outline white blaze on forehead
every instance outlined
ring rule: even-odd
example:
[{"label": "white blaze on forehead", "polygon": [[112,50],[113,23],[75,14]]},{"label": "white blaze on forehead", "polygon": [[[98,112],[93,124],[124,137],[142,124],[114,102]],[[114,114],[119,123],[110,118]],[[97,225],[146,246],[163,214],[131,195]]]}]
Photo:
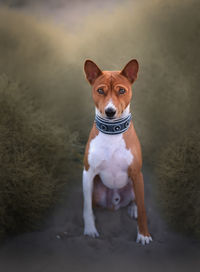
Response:
[{"label": "white blaze on forehead", "polygon": [[105,108],[105,110],[109,108],[111,108],[115,110],[116,110],[116,108],[112,101],[112,99],[110,99],[107,104]]}]

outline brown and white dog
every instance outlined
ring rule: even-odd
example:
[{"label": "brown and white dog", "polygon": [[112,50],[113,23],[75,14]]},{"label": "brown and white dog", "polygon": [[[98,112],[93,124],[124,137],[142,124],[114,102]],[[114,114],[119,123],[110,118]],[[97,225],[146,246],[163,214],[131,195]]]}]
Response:
[{"label": "brown and white dog", "polygon": [[[84,67],[86,77],[92,87],[92,94],[96,109],[96,120],[90,133],[85,152],[84,160],[83,183],[84,209],[83,208],[84,228],[84,234],[93,237],[100,236],[96,229],[93,212],[93,204],[99,205],[106,208],[111,208],[116,210],[129,204],[128,211],[131,217],[137,218],[138,224],[138,232],[136,242],[144,244],[149,244],[152,239],[148,231],[146,214],[144,203],[144,191],[143,176],[141,171],[142,165],[142,157],[140,143],[137,136],[132,121],[128,119],[130,115],[130,103],[132,96],[131,84],[136,80],[138,71],[138,62],[133,59],[120,71],[102,71],[95,63],[90,60],[86,60]],[[112,131],[113,127],[117,129],[117,133],[109,133],[108,129]],[[105,133],[99,128],[101,125]],[[123,120],[128,121],[128,123],[123,123]],[[122,126],[122,130],[118,125]]]}]

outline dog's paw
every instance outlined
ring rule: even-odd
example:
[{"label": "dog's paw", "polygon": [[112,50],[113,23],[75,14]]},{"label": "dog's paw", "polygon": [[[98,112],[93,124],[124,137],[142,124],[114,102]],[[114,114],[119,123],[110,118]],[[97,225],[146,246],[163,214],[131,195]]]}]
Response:
[{"label": "dog's paw", "polygon": [[133,218],[137,219],[138,215],[137,206],[135,203],[131,203],[128,207],[128,213],[131,218]]},{"label": "dog's paw", "polygon": [[150,236],[145,236],[141,234],[138,232],[136,242],[138,243],[142,243],[140,244],[144,245],[148,244],[153,241],[152,237]]},{"label": "dog's paw", "polygon": [[95,227],[85,227],[84,231],[84,235],[95,238],[100,236],[99,235],[99,234]]}]

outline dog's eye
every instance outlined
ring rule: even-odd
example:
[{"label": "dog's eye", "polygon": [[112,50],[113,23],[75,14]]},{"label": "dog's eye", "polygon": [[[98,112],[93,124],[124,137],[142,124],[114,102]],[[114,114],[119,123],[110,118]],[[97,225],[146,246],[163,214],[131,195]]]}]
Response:
[{"label": "dog's eye", "polygon": [[119,94],[123,94],[127,91],[123,88],[120,88],[119,90]]},{"label": "dog's eye", "polygon": [[97,92],[102,95],[104,94],[104,92],[102,88],[98,88],[100,89],[97,89]]}]

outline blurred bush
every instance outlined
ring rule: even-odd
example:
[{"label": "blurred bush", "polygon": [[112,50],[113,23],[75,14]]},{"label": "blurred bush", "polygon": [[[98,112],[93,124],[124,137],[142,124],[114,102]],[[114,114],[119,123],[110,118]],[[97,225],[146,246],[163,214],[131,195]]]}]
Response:
[{"label": "blurred bush", "polygon": [[34,100],[23,86],[14,82],[10,81],[6,75],[1,75],[0,78],[0,204],[0,227],[1,234],[22,232],[36,228],[41,224],[41,220],[50,207],[54,204],[58,197],[70,178],[73,167],[79,168],[81,158],[80,151],[81,149],[76,134],[71,133],[66,126],[63,128],[45,116],[34,102]]},{"label": "blurred bush", "polygon": [[199,131],[188,134],[180,139],[176,139],[165,148],[162,149],[157,163],[156,172],[159,178],[157,186],[158,192],[158,198],[165,216],[169,224],[173,226],[175,230],[200,238],[200,179],[200,134]]},{"label": "blurred bush", "polygon": [[[145,1],[129,1],[121,3],[111,10],[97,11],[84,18],[74,31],[68,26],[62,28],[59,24],[55,25],[44,16],[38,19],[30,15],[30,9],[26,14],[17,10],[0,7],[0,74],[7,74],[1,80],[1,88],[8,91],[1,91],[1,98],[8,102],[2,102],[1,113],[2,124],[1,137],[2,176],[9,169],[33,178],[34,168],[42,179],[53,182],[69,172],[78,172],[76,166],[70,167],[71,162],[75,160],[79,161],[81,147],[71,131],[77,131],[81,140],[85,145],[94,116],[94,106],[92,101],[90,87],[84,79],[83,64],[86,58],[93,59],[103,70],[119,70],[132,58],[138,59],[140,66],[139,77],[133,88],[133,99],[132,104],[133,120],[143,148],[144,163],[156,165],[162,148],[176,136],[178,140],[187,131],[199,126],[199,106],[200,94],[199,90],[199,27],[200,21],[198,0],[185,0]],[[15,209],[12,203],[6,208],[2,204],[0,213],[7,215],[8,220],[12,221],[8,211]],[[26,152],[13,158],[13,151],[22,152],[26,147]],[[9,167],[3,167],[7,161],[14,163]],[[20,210],[16,208],[11,214],[16,214]],[[34,202],[35,196],[29,198],[33,200],[27,206]],[[38,187],[48,183],[41,182]],[[57,23],[56,11],[53,11]],[[15,175],[11,170],[13,180]],[[18,138],[19,144],[15,144]]]},{"label": "blurred bush", "polygon": [[[19,10],[0,8],[0,73],[5,73],[14,80],[18,80],[28,86],[30,92],[48,115],[55,114],[64,126],[66,122],[72,130],[79,130],[81,138],[86,141],[94,116],[94,108],[91,96],[91,88],[84,79],[83,64],[86,58],[93,59],[103,70],[120,70],[132,58],[138,59],[140,66],[138,79],[133,86],[133,99],[131,107],[135,126],[141,142],[146,162],[151,163],[157,148],[159,148],[175,134],[179,137],[189,126],[198,125],[199,121],[199,104],[200,95],[197,91],[199,84],[199,42],[200,38],[199,31],[200,18],[198,13],[199,9],[199,0],[180,1],[176,0],[156,1],[137,1],[119,3],[109,11],[99,12],[99,9],[81,20],[81,24],[74,30],[69,24],[64,28],[49,21],[47,15],[36,19],[28,13],[25,14]],[[55,21],[59,22],[55,12]]]}]

